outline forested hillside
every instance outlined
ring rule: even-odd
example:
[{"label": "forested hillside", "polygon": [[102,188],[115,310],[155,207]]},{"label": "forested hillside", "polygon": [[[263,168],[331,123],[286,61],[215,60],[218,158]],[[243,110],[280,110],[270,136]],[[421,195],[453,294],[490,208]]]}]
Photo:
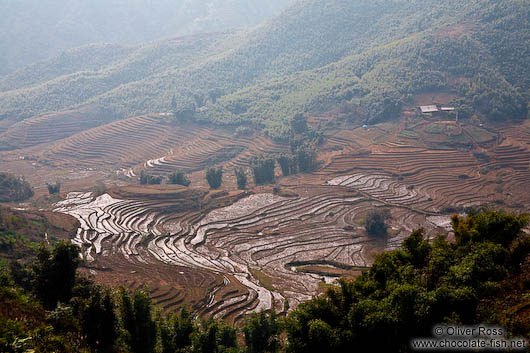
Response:
[{"label": "forested hillside", "polygon": [[272,137],[283,139],[289,134],[288,120],[296,113],[322,110],[344,103],[362,121],[372,122],[395,118],[404,106],[411,103],[415,93],[436,90],[448,90],[458,96],[456,103],[465,116],[475,113],[497,120],[526,118],[528,114],[529,88],[528,78],[530,35],[528,28],[529,7],[521,0],[463,2],[453,0],[441,2],[432,0],[424,1],[312,0],[297,3],[278,16],[248,32],[204,35],[134,47],[94,46],[74,50],[52,60],[35,65],[0,80],[0,116],[21,120],[41,113],[94,103],[114,109],[117,117],[170,110],[173,96],[178,109],[196,108],[195,119],[223,124],[233,124],[245,121],[266,129]]},{"label": "forested hillside", "polygon": [[0,23],[0,76],[32,63],[58,54],[63,50],[91,43],[104,43],[115,42],[125,44],[135,44],[167,37],[197,33],[221,31],[231,28],[241,28],[256,25],[286,6],[289,2],[275,0],[264,2],[243,0],[229,1],[225,0],[201,1],[196,0],[180,1],[158,0],[154,1],[138,0],[124,2],[116,0],[97,0],[88,2],[79,0],[52,0],[42,1],[28,0],[16,1],[9,0],[0,2],[0,12],[2,16]]}]

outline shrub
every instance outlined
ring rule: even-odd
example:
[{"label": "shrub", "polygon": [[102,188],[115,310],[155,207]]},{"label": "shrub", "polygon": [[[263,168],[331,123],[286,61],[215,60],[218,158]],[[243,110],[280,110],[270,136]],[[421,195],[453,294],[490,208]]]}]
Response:
[{"label": "shrub", "polygon": [[385,221],[391,217],[390,213],[388,209],[373,209],[368,212],[365,218],[365,227],[366,231],[369,235],[376,236],[383,236],[387,234],[387,226]]},{"label": "shrub", "polygon": [[243,126],[241,126],[237,128],[235,132],[235,137],[244,136],[250,136],[253,134],[253,130],[251,128]]},{"label": "shrub", "polygon": [[57,194],[61,191],[60,190],[61,185],[58,180],[55,184],[46,184],[48,189],[48,191],[50,195]]}]

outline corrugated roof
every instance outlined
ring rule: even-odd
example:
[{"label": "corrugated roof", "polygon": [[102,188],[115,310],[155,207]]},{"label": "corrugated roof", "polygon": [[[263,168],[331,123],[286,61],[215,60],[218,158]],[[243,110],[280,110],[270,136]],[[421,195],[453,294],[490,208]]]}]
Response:
[{"label": "corrugated roof", "polygon": [[436,105],[429,105],[425,106],[420,106],[420,109],[422,113],[426,113],[437,112],[439,111]]}]

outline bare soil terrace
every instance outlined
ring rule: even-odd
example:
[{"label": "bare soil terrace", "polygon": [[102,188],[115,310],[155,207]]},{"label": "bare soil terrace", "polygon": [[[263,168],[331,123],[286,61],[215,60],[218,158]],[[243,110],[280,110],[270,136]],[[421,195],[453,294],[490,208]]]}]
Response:
[{"label": "bare soil terrace", "polygon": [[[29,123],[25,134],[21,125],[5,130],[2,136],[7,138],[20,129],[17,136],[28,136],[42,131],[35,143],[22,138],[11,139],[11,149],[0,152],[1,169],[24,175],[36,188],[36,197],[18,207],[51,211],[58,217],[71,216],[79,225],[70,240],[83,248],[84,272],[102,282],[115,286],[123,285],[131,289],[146,286],[150,289],[154,300],[166,312],[188,305],[201,317],[211,316],[238,323],[247,312],[274,308],[280,312],[316,295],[325,283],[331,283],[340,276],[353,277],[371,265],[375,253],[394,248],[414,229],[423,226],[429,236],[450,230],[449,216],[468,207],[487,205],[519,212],[528,212],[530,203],[527,186],[530,181],[530,123],[507,127],[484,126],[470,121],[459,122],[422,117],[410,112],[397,123],[386,123],[364,128],[337,123],[325,131],[325,141],[319,148],[322,167],[314,173],[281,177],[278,168],[276,185],[255,187],[251,182],[247,191],[237,191],[234,167],[248,168],[250,158],[258,154],[288,151],[288,146],[260,136],[236,137],[232,130],[173,122],[164,115],[141,116],[69,133],[33,129]],[[368,237],[362,225],[366,212],[375,207],[389,208],[392,216],[387,237]],[[170,185],[138,186],[139,172],[166,175],[176,170],[187,172],[192,182],[189,188]],[[222,190],[208,191],[203,169],[211,165],[223,165],[225,172]],[[61,180],[62,192],[58,198],[47,197],[45,183]]]}]

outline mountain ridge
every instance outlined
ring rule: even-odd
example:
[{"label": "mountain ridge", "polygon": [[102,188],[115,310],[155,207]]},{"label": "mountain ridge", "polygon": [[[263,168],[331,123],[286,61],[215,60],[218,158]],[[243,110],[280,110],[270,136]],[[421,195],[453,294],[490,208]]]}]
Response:
[{"label": "mountain ridge", "polygon": [[[522,59],[515,59],[511,65],[502,65],[501,59],[505,54],[512,58],[521,52],[510,53],[514,48],[523,51],[530,38],[525,32],[524,16],[529,12],[522,2],[514,0],[474,2],[463,4],[455,0],[439,4],[434,1],[366,1],[331,0],[320,2],[312,0],[298,3],[250,31],[226,32],[215,39],[202,37],[199,43],[192,41],[178,53],[167,54],[171,47],[168,41],[161,41],[134,48],[123,60],[94,70],[78,71],[42,82],[34,81],[32,86],[6,91],[6,87],[17,87],[18,77],[10,75],[10,81],[0,80],[2,116],[24,118],[55,110],[72,109],[89,103],[112,108],[118,118],[170,110],[173,95],[180,108],[198,107],[197,120],[226,124],[254,122],[276,138],[283,139],[288,135],[288,120],[293,114],[330,101],[334,104],[351,104],[359,112],[359,121],[374,122],[395,117],[404,105],[411,104],[413,93],[428,89],[451,89],[461,98],[456,104],[470,116],[475,111],[494,119],[523,118],[529,113],[525,101],[529,94],[528,80],[523,74],[529,67]],[[308,83],[315,87],[310,99],[300,97]],[[299,89],[258,89],[269,85],[298,86]],[[501,51],[490,43],[504,43]],[[292,103],[284,97],[297,96]]]},{"label": "mountain ridge", "polygon": [[201,1],[189,0],[176,3],[168,0],[149,1],[145,0],[136,0],[124,2],[117,0],[96,0],[89,2],[78,0],[49,0],[41,3],[30,0],[12,1],[8,0],[0,4],[0,12],[4,15],[0,27],[0,75],[9,73],[28,64],[60,54],[63,50],[92,43],[115,42],[127,44],[137,44],[162,38],[207,32],[223,31],[232,28],[241,28],[254,26],[285,7],[288,2],[276,0],[263,2],[236,0],[232,1],[222,0]]}]

